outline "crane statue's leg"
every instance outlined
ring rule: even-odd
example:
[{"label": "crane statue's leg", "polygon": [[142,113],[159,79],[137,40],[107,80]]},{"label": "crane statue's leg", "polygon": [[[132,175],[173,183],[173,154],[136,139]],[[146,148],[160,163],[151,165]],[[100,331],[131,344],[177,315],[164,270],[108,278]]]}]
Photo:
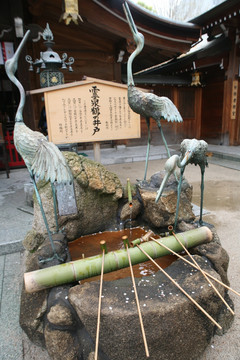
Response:
[{"label": "crane statue's leg", "polygon": [[203,223],[202,219],[203,207],[203,203],[204,187],[204,178],[205,168],[203,167],[201,167],[201,196],[200,209],[200,213],[199,224],[201,227]]},{"label": "crane statue's leg", "polygon": [[183,176],[185,168],[184,166],[182,169],[181,167],[179,182],[178,181],[177,196],[177,201],[176,210],[174,226],[174,233],[176,230],[177,223],[178,217],[180,201],[181,189],[181,188]]},{"label": "crane statue's leg", "polygon": [[169,158],[171,157],[169,149],[164,135],[160,121],[157,121],[157,124],[161,134],[163,141],[165,147]]},{"label": "crane statue's leg", "polygon": [[[163,142],[167,152],[168,156],[169,159],[171,156],[166,140],[163,132],[161,124],[159,120],[157,120],[157,124],[161,134]],[[176,171],[174,171],[174,175],[176,179],[177,183],[179,181],[177,176]]]},{"label": "crane statue's leg", "polygon": [[147,117],[146,120],[148,131],[148,137],[147,150],[146,154],[145,167],[144,180],[146,180],[148,165],[149,156],[150,146],[151,139],[150,128],[150,119],[151,118]]},{"label": "crane statue's leg", "polygon": [[56,193],[56,189],[54,183],[51,182],[51,187],[53,196],[54,212],[56,227],[56,231],[58,234],[59,230],[58,220],[57,211],[57,206]]},{"label": "crane statue's leg", "polygon": [[37,200],[39,204],[42,215],[47,231],[50,242],[53,252],[54,255],[52,257],[45,259],[40,260],[40,262],[46,262],[56,259],[60,262],[64,262],[64,261],[57,253],[53,242],[52,235],[51,231],[50,231],[45,213],[43,207],[40,195],[38,191],[35,179],[33,174],[30,174],[31,178],[33,182]]}]

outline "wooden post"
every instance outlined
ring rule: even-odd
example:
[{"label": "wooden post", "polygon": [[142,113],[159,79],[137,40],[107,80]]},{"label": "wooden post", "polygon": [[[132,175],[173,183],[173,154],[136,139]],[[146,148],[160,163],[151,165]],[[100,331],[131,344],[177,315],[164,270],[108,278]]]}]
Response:
[{"label": "wooden post", "polygon": [[94,156],[94,160],[99,163],[101,163],[101,159],[100,146],[100,142],[94,142],[93,144]]}]

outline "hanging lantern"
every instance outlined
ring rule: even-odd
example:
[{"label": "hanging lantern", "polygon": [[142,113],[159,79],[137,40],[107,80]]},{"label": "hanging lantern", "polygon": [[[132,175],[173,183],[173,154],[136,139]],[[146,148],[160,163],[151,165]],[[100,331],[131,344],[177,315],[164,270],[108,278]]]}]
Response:
[{"label": "hanging lantern", "polygon": [[192,74],[192,79],[191,86],[201,86],[200,75],[200,73],[196,71]]},{"label": "hanging lantern", "polygon": [[68,68],[71,73],[73,70],[71,65],[74,63],[74,57],[68,57],[67,53],[63,53],[61,59],[58,54],[52,50],[54,43],[53,38],[54,40],[53,34],[49,27],[48,22],[42,35],[44,40],[44,44],[48,50],[40,53],[40,58],[34,61],[30,55],[27,55],[25,59],[30,65],[29,70],[32,71],[35,66],[38,74],[40,74],[40,85],[42,88],[56,85],[60,85],[64,83],[64,78],[63,74],[60,69],[66,70]]},{"label": "hanging lantern", "polygon": [[69,24],[72,20],[76,25],[78,24],[78,20],[83,21],[81,17],[78,12],[78,0],[64,0],[62,1],[63,7],[63,13],[60,18],[59,21],[60,21],[64,20],[66,25],[70,25]]}]

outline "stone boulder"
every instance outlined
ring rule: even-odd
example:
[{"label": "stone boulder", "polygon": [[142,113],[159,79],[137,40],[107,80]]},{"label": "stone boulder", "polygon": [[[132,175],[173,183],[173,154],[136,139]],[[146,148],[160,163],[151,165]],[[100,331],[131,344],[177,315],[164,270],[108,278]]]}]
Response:
[{"label": "stone boulder", "polygon": [[77,335],[78,321],[75,312],[72,308],[68,301],[68,294],[69,286],[63,286],[61,287],[56,287],[51,290],[49,294],[48,301],[48,311],[47,315],[45,319],[45,331],[44,331],[46,347],[50,356],[54,360],[74,360],[81,359],[81,346],[80,348]]},{"label": "stone boulder", "polygon": [[[166,227],[170,225],[174,224],[177,200],[177,182],[174,176],[175,175],[171,175],[165,188],[162,195],[157,203],[155,203],[156,193],[159,188],[164,176],[164,171],[155,174],[151,177],[149,181],[143,182],[139,184],[139,190],[140,194],[143,204],[143,218],[149,225],[157,228]],[[182,188],[180,200],[179,212],[178,221],[182,221],[189,222],[193,221],[195,217],[192,210],[191,199],[192,201],[192,186],[184,179],[182,183]]]},{"label": "stone boulder", "polygon": [[124,204],[121,210],[120,215],[120,220],[123,221],[130,220],[134,220],[140,215],[141,209],[142,208],[141,204],[137,199],[133,199],[132,202],[132,206],[130,207],[128,202]]},{"label": "stone boulder", "polygon": [[[116,175],[108,171],[102,165],[91,160],[85,157],[72,152],[64,152],[64,155],[73,174],[74,178],[74,186],[77,209],[77,213],[72,215],[65,216],[61,216],[58,220],[61,228],[64,228],[66,235],[69,240],[73,240],[82,235],[98,232],[110,228],[115,224],[117,217],[118,201],[122,196],[122,186],[120,181]],[[55,224],[53,202],[52,193],[50,184],[43,181],[39,181],[38,186],[40,195],[42,199],[43,205],[50,228],[53,232],[55,229]],[[34,195],[34,216],[33,229],[37,232],[46,232],[39,206]]]},{"label": "stone boulder", "polygon": [[[146,277],[136,280],[137,288],[151,360],[189,360],[198,359],[208,344],[215,331],[215,325],[199,310],[193,304],[166,276],[159,271],[153,277]],[[145,352],[131,279],[128,278],[104,283],[102,300],[100,338],[100,348],[107,358],[112,360],[133,359],[146,359]],[[222,302],[199,272],[190,266],[179,260],[166,269],[167,273],[175,279],[177,283],[203,307],[212,317],[218,321],[222,308]],[[90,282],[70,288],[69,301],[77,313],[80,320],[91,337],[95,339],[96,331],[98,302],[99,282]],[[203,269],[215,277],[220,278],[208,262],[195,254],[195,258]],[[224,297],[224,288],[217,284],[216,287]]]},{"label": "stone boulder", "polygon": [[[150,276],[135,279],[150,353],[150,359],[165,360],[194,360],[199,358],[216,332],[220,335],[228,330],[234,320],[232,315],[203,277],[197,270],[181,260],[177,260],[164,270],[190,295],[222,326],[222,331],[218,330],[206,316],[160,271]],[[34,344],[45,346],[52,360],[89,360],[94,358],[99,288],[99,281],[91,281],[80,285],[76,283],[60,286],[34,293],[29,294],[22,290],[20,314],[20,325]],[[145,359],[145,353],[131,278],[126,278],[121,280],[109,281],[104,281],[101,314],[99,353],[98,360]],[[201,267],[216,278],[221,279],[228,284],[227,273],[229,257],[221,246],[215,229],[210,226],[214,237],[210,243],[204,244],[191,248],[191,252]],[[38,251],[28,253],[25,263],[26,271],[32,271],[38,268]],[[215,282],[217,288],[228,303],[234,307],[225,288]]]}]

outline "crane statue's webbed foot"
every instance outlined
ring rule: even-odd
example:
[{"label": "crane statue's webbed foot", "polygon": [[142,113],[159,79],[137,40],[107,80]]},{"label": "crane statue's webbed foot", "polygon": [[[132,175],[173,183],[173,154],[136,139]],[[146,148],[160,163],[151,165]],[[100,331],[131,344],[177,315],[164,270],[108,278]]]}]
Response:
[{"label": "crane statue's webbed foot", "polygon": [[40,255],[38,258],[39,263],[44,264],[45,264],[52,261],[56,259],[59,263],[64,263],[65,261],[65,259],[61,258],[57,253],[53,253],[55,254],[51,257],[47,258],[42,258]]},{"label": "crane statue's webbed foot", "polygon": [[64,234],[59,233],[51,234],[51,239],[54,245],[54,250],[51,245],[51,241],[48,241],[48,237],[46,240],[47,240],[38,251],[38,256],[39,266],[42,267],[46,267],[55,265],[66,262],[66,260],[68,255],[67,246],[67,240]]}]

